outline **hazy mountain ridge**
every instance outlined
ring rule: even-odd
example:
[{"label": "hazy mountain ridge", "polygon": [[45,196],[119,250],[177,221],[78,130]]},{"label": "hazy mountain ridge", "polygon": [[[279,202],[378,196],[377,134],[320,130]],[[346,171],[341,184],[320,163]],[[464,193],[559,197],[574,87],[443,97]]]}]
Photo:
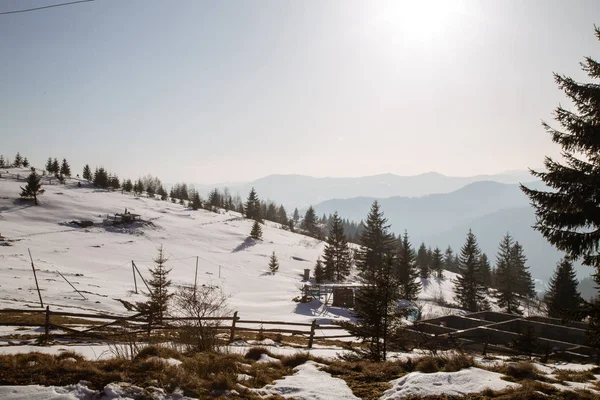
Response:
[{"label": "hazy mountain ridge", "polygon": [[318,178],[301,175],[270,175],[247,183],[235,184],[215,184],[211,185],[195,184],[195,188],[203,195],[215,188],[228,188],[234,194],[239,193],[244,199],[252,187],[256,189],[261,199],[271,199],[282,204],[287,208],[302,207],[332,199],[342,199],[366,196],[377,198],[385,198],[397,196],[412,197],[419,197],[437,193],[448,193],[459,189],[474,182],[485,181],[494,181],[499,183],[514,184],[521,182],[532,181],[531,177],[527,171],[510,171],[505,173],[490,175],[479,175],[467,177],[454,177],[432,172],[411,176],[403,176],[392,174],[383,174],[360,177],[352,177],[334,178],[330,177]]},{"label": "hazy mountain ridge", "polygon": [[[525,247],[533,276],[547,281],[552,274],[557,261],[561,258],[561,254],[546,241],[541,234],[532,228],[535,223],[535,214],[527,198],[517,185],[486,181],[472,183],[451,193],[430,195],[417,198],[397,197],[378,199],[392,229],[395,233],[400,233],[407,229],[414,246],[424,241],[427,245],[438,246],[444,250],[448,244],[457,252],[463,244],[466,233],[471,228],[477,236],[481,248],[494,262],[498,244],[503,235],[508,232]],[[353,199],[336,199],[323,202],[314,206],[318,215],[331,213],[336,210],[345,218],[358,221],[365,218],[375,197],[358,197]],[[526,183],[528,187],[544,188],[543,183],[538,181]],[[589,275],[589,269],[581,267],[582,276]]]}]

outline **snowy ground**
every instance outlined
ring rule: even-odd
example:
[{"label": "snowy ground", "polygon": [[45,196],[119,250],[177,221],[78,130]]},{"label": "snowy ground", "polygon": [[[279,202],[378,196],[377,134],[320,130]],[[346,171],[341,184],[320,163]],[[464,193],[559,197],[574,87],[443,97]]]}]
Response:
[{"label": "snowy ground", "polygon": [[[163,245],[170,259],[167,264],[172,269],[171,278],[175,285],[193,285],[197,258],[199,285],[217,285],[230,295],[229,309],[238,311],[242,319],[272,320],[299,322],[346,320],[351,317],[349,310],[323,305],[320,301],[304,304],[293,302],[293,298],[299,296],[304,269],[312,269],[324,246],[322,242],[286,231],[271,223],[263,227],[263,240],[258,242],[247,241],[252,223],[233,212],[213,213],[201,210],[193,211],[178,204],[86,187],[78,188],[74,179],[66,185],[47,184],[39,208],[17,200],[27,170],[10,170],[21,175],[20,182],[2,172],[0,180],[0,234],[9,239],[8,245],[0,246],[0,308],[39,308],[28,250],[32,253],[44,301],[52,310],[105,312],[123,315],[126,311],[117,298],[131,302],[144,299],[142,295],[133,293],[132,259],[146,277],[158,246]],[[389,383],[393,386],[382,398],[394,399],[411,394],[457,394],[480,391],[487,387],[497,390],[511,385],[494,373],[476,368],[451,373],[412,373]],[[278,394],[288,398],[326,400],[336,398],[354,398],[346,383],[320,370],[318,364],[311,362],[295,368],[295,373],[259,390],[265,394]],[[82,384],[59,387],[0,387],[0,398],[5,399],[118,399],[133,395],[138,388],[114,383],[106,387],[102,393],[94,393]],[[418,303],[422,306],[425,318],[461,312],[452,308],[438,305],[454,300],[452,280],[456,275],[446,271],[444,279],[432,278],[424,282]],[[37,351],[55,353],[65,350],[75,350],[91,360],[112,356],[109,346],[97,344],[62,345],[43,347],[27,345],[15,346],[5,340],[0,346],[0,353]],[[90,220],[99,225],[107,214],[122,212],[126,209],[153,224],[124,229],[100,226],[84,229],[69,224],[74,220]],[[306,350],[279,346],[265,342],[236,342],[226,351],[243,353],[252,345],[269,346],[271,353],[277,356]],[[342,349],[317,345],[310,352],[316,356],[333,359]],[[274,250],[279,259],[281,269],[274,275],[268,274],[268,258]],[[0,334],[39,334],[39,329],[3,327]],[[58,275],[57,270],[64,274],[88,299],[83,299]],[[156,389],[156,399],[183,398],[178,394],[167,395]],[[392,358],[418,357],[423,354],[390,354]],[[551,374],[558,366],[539,366],[543,373]],[[592,366],[570,365],[564,369],[591,369]]]},{"label": "snowy ground", "polygon": [[[175,285],[193,285],[196,265],[198,259],[198,285],[219,285],[230,296],[229,309],[239,312],[242,319],[279,320],[298,322],[345,320],[350,318],[349,310],[325,305],[319,301],[306,304],[295,303],[291,299],[301,295],[303,269],[312,269],[324,246],[323,242],[279,229],[278,224],[268,223],[263,228],[263,241],[247,241],[252,223],[234,212],[214,213],[202,210],[194,211],[173,203],[86,187],[78,188],[74,179],[68,180],[67,185],[51,184],[46,178],[46,193],[40,197],[41,205],[37,207],[19,200],[20,187],[28,171],[12,169],[9,177],[5,172],[0,179],[0,234],[11,240],[8,246],[0,246],[0,308],[39,308],[39,302],[32,273],[28,250],[32,253],[44,302],[54,310],[77,311],[99,311],[122,314],[126,311],[118,299],[130,301],[142,300],[143,295],[134,293],[132,260],[146,277],[158,246],[163,245],[169,258],[168,267],[172,268],[171,277]],[[452,279],[455,275],[447,271],[445,280],[432,279],[423,282],[421,297],[426,317],[459,312],[433,303],[441,299],[451,302],[453,298]],[[153,225],[124,228],[96,226],[86,229],[71,225],[71,221],[90,220],[99,225],[108,214],[125,211],[138,214]],[[279,258],[280,270],[275,276],[268,274],[268,260],[273,250]],[[56,272],[64,274],[88,299],[82,299]],[[143,283],[138,279],[138,288],[143,290]],[[17,173],[22,177],[18,182],[15,178]]]}]

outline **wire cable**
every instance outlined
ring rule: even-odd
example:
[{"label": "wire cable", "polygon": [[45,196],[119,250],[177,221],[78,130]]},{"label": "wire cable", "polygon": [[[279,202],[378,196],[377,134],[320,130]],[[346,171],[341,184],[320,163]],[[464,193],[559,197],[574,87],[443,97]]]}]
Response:
[{"label": "wire cable", "polygon": [[75,1],[64,3],[56,4],[45,6],[27,9],[8,11],[4,12],[0,12],[0,15],[14,14],[18,13],[22,13],[34,11],[51,8],[64,6],[82,3],[96,1],[94,0],[77,0],[79,1]]}]

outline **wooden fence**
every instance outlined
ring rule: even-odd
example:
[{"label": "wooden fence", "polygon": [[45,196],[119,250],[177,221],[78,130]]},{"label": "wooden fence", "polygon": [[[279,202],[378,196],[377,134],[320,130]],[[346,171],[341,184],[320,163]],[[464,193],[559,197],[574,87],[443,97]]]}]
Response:
[{"label": "wooden fence", "polygon": [[[168,330],[176,330],[184,326],[186,322],[200,322],[203,329],[212,329],[227,332],[229,344],[236,339],[236,332],[255,332],[300,335],[306,337],[308,341],[308,348],[312,348],[315,339],[327,339],[350,338],[354,335],[346,334],[327,335],[325,334],[317,335],[317,331],[346,330],[339,325],[331,324],[318,324],[315,319],[311,323],[278,321],[252,320],[242,320],[236,311],[232,316],[218,317],[164,317],[159,321],[151,315],[146,313],[139,313],[127,316],[122,316],[106,314],[77,313],[58,311],[53,311],[47,306],[45,310],[0,309],[0,326],[43,327],[45,332],[41,336],[41,342],[46,343],[51,338],[85,338],[103,341],[114,340],[135,334],[146,334],[150,336],[153,332]],[[52,329],[60,330],[66,333],[54,334],[50,333]],[[65,316],[72,320],[64,320]],[[290,326],[295,328],[280,328]],[[227,325],[220,322],[229,322]],[[26,320],[20,320],[27,316]],[[13,318],[9,314],[14,314]]]}]

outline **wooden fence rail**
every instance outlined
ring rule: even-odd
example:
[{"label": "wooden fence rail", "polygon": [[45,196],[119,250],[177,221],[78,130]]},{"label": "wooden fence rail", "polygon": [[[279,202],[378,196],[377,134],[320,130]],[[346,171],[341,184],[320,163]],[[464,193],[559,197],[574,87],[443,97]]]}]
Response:
[{"label": "wooden fence rail", "polygon": [[[315,335],[316,330],[346,330],[342,327],[337,325],[318,325],[315,319],[311,323],[278,321],[252,320],[242,320],[236,311],[233,316],[219,317],[163,317],[159,322],[149,314],[139,313],[127,316],[104,314],[80,313],[57,311],[53,311],[47,306],[45,310],[17,309],[0,309],[0,314],[15,314],[22,318],[24,314],[44,314],[44,322],[17,321],[0,321],[0,326],[17,326],[44,327],[43,343],[47,343],[50,337],[86,337],[98,340],[107,340],[112,337],[117,337],[129,334],[136,334],[145,333],[149,335],[154,331],[173,330],[184,327],[186,322],[193,321],[200,322],[202,329],[217,330],[229,330],[229,343],[234,341],[237,332],[258,332],[284,334],[299,335],[305,336],[308,340],[308,348],[312,348],[315,339],[329,339],[354,337],[350,335]],[[69,322],[58,323],[53,317],[64,317],[79,318],[92,321],[101,321],[102,323],[84,327],[83,329],[69,326]],[[225,326],[219,324],[213,325],[205,325],[204,322],[218,322],[221,321],[231,321],[231,325]],[[281,328],[281,326],[306,327],[306,330]],[[50,334],[51,329],[61,330],[67,334]],[[104,331],[108,327],[122,329],[111,331]],[[77,321],[77,325],[87,325],[81,321]],[[179,321],[183,325],[176,325]],[[239,326],[241,325],[255,325],[253,326]]]}]

